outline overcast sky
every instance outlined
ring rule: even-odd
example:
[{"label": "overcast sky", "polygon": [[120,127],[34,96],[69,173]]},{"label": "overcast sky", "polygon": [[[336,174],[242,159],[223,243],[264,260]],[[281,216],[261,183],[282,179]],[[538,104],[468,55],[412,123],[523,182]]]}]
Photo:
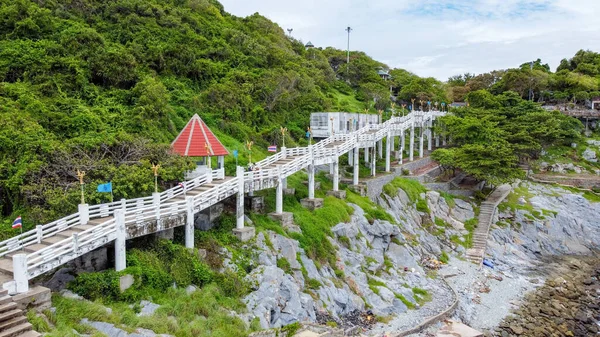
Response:
[{"label": "overcast sky", "polygon": [[292,35],[304,42],[310,41],[317,47],[331,46],[346,50],[347,34],[344,29],[348,26],[353,28],[350,38],[350,50],[363,50],[375,59],[393,67],[403,68],[422,76],[432,76],[445,81],[449,76],[466,72],[478,73],[518,66],[523,63],[540,58],[555,70],[562,58],[571,58],[578,49],[600,50],[600,0],[220,0],[227,12],[243,17],[257,12],[276,22],[284,29],[293,28]]}]

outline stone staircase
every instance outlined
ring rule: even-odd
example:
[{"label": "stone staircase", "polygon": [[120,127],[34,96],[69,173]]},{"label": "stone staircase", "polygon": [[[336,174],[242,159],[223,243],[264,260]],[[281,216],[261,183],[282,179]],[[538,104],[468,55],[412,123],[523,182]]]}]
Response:
[{"label": "stone staircase", "polygon": [[511,191],[511,186],[507,184],[499,187],[483,202],[481,204],[477,227],[474,232],[472,240],[473,244],[472,248],[466,250],[466,258],[470,261],[481,266],[487,245],[487,241],[488,235],[497,207]]},{"label": "stone staircase", "polygon": [[24,312],[18,308],[17,303],[13,302],[12,298],[8,294],[8,290],[0,290],[0,337],[37,337],[42,335],[32,330],[32,325],[28,322]]}]

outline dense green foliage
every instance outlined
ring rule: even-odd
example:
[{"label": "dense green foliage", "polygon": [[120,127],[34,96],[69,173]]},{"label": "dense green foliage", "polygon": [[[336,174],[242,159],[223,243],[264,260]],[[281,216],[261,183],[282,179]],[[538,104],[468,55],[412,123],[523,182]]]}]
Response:
[{"label": "dense green foliage", "polygon": [[[0,0],[0,120],[0,221],[6,225],[16,215],[23,215],[25,230],[75,211],[79,198],[79,187],[75,173],[77,169],[87,171],[85,191],[88,203],[107,202],[111,196],[94,192],[98,183],[113,181],[115,200],[148,195],[152,189],[151,163],[161,162],[159,181],[163,189],[175,184],[192,163],[169,154],[168,145],[194,113],[199,113],[229,148],[243,151],[242,145],[246,139],[255,140],[254,160],[263,157],[261,149],[272,143],[280,143],[279,125],[285,124],[290,132],[287,146],[305,142],[304,133],[310,111],[355,111],[384,109],[390,106],[390,86],[402,97],[443,100],[445,93],[441,83],[431,78],[423,79],[404,70],[392,69],[392,80],[381,79],[376,70],[388,67],[360,52],[352,52],[349,66],[345,61],[345,52],[331,48],[306,50],[301,42],[286,36],[280,26],[257,14],[244,18],[230,16],[216,0],[144,0],[106,1],[92,0],[72,1]],[[226,158],[228,173],[233,172],[234,158]],[[14,234],[0,231],[0,239]],[[240,164],[247,162],[246,155],[241,155]]]},{"label": "dense green foliage", "polygon": [[[74,292],[92,300],[98,299],[136,301],[156,293],[164,292],[174,284],[183,287],[193,284],[200,286],[205,285],[216,279],[211,269],[205,264],[198,260],[197,256],[183,246],[167,241],[159,240],[144,249],[132,249],[127,252],[127,269],[121,272],[116,272],[112,270],[96,273],[85,273],[78,276],[76,280],[69,285]],[[134,285],[122,294],[119,288],[119,276],[125,274],[133,275],[135,279]]]},{"label": "dense green foliage", "polygon": [[537,158],[544,147],[555,145],[568,145],[579,139],[582,125],[578,120],[564,115],[557,111],[546,111],[534,103],[522,100],[518,94],[509,91],[499,95],[494,95],[485,90],[480,90],[468,94],[468,98],[472,103],[469,108],[456,109],[453,114],[440,118],[443,128],[439,130],[451,138],[450,147],[434,151],[431,157],[439,162],[444,170],[460,169],[466,173],[480,180],[484,180],[491,184],[507,182],[522,177],[523,171],[518,167],[519,163]]},{"label": "dense green foliage", "polygon": [[595,52],[580,50],[570,59],[563,59],[555,72],[551,72],[550,67],[539,59],[531,63],[524,63],[520,67],[503,70],[497,70],[477,75],[469,74],[457,75],[448,79],[448,92],[451,99],[455,101],[464,101],[469,93],[484,89],[496,95],[509,91],[513,91],[523,98],[528,99],[531,91],[531,97],[534,101],[545,102],[564,103],[568,101],[575,103],[582,103],[591,97],[600,97],[600,54]]}]

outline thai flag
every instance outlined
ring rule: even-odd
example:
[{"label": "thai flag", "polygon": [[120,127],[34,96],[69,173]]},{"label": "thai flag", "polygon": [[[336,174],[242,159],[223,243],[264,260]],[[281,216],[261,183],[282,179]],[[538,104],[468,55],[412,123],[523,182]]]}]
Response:
[{"label": "thai flag", "polygon": [[21,228],[22,226],[22,221],[21,216],[19,216],[13,221],[12,226],[13,230],[15,228]]},{"label": "thai flag", "polygon": [[268,152],[277,152],[277,146],[275,145],[270,145],[268,148]]}]

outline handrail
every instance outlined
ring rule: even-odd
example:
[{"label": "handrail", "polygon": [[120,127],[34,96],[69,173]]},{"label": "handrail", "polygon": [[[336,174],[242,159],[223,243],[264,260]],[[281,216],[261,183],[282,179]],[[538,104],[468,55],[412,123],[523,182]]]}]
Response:
[{"label": "handrail", "polygon": [[[244,192],[275,187],[279,179],[285,178],[313,164],[341,155],[364,143],[372,143],[383,139],[391,130],[406,129],[416,122],[423,122],[444,114],[436,111],[430,112],[414,112],[402,117],[393,117],[381,124],[369,124],[350,133],[334,135],[309,147],[288,148],[257,163],[258,170],[245,172],[240,176],[222,183],[211,185],[211,188],[193,196],[193,208],[197,211],[207,208],[239,192],[239,179],[243,179]],[[225,179],[224,169],[218,169],[167,190],[160,193],[159,197],[151,196],[89,206],[89,218],[103,218],[114,214],[115,209],[124,209],[125,226],[143,226],[149,221],[187,213],[187,201],[178,197],[189,191],[218,179]],[[116,220],[111,218],[99,224],[27,255],[28,278],[32,278],[74,258],[112,241],[116,238]],[[4,241],[0,243],[0,257],[26,246],[33,244],[79,224],[82,215],[78,212],[52,222]],[[278,161],[289,157],[294,159],[272,168],[265,168]],[[327,147],[333,143],[337,143],[332,147]]]}]

